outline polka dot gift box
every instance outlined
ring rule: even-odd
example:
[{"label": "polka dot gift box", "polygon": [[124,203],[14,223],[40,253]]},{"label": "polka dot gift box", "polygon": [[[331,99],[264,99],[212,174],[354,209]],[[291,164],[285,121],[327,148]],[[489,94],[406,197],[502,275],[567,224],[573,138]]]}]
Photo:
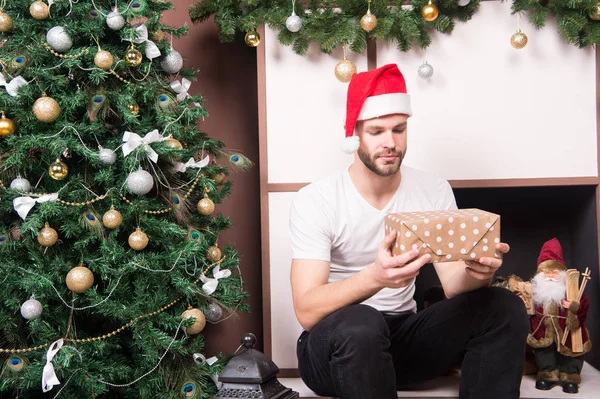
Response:
[{"label": "polka dot gift box", "polygon": [[392,254],[398,255],[413,249],[420,249],[420,255],[430,253],[434,262],[449,262],[463,260],[476,260],[482,257],[499,257],[495,250],[495,245],[500,242],[500,216],[478,209],[461,209],[456,210],[421,212],[412,212],[388,214],[385,219],[385,233],[388,234],[392,229],[397,229],[397,237],[392,248]]}]

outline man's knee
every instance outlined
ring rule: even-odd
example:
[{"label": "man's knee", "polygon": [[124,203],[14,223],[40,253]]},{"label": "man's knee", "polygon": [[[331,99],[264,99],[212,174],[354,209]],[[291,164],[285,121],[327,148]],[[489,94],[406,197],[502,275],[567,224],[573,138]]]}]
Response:
[{"label": "man's knee", "polygon": [[355,349],[362,348],[367,350],[378,349],[384,345],[389,345],[389,330],[388,326],[380,312],[368,305],[351,305],[336,312],[336,327],[332,333],[330,342],[336,347],[340,347],[345,345],[349,345]]}]

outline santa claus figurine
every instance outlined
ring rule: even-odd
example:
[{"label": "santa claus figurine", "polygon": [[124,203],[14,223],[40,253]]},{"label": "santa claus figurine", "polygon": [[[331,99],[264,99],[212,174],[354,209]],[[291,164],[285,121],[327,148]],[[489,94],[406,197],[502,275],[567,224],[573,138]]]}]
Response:
[{"label": "santa claus figurine", "polygon": [[[538,370],[536,388],[542,390],[548,390],[560,382],[565,393],[577,393],[581,379],[580,375],[583,364],[583,355],[591,349],[588,332],[585,326],[585,321],[589,305],[587,297],[583,294],[580,301],[574,300],[566,301],[566,267],[563,259],[561,245],[557,239],[553,238],[544,244],[538,258],[536,276],[532,279],[534,312],[530,320],[530,332],[527,339],[528,343],[533,349]],[[583,352],[573,352],[570,332],[581,328]],[[565,345],[561,344],[565,328],[570,330]]]}]

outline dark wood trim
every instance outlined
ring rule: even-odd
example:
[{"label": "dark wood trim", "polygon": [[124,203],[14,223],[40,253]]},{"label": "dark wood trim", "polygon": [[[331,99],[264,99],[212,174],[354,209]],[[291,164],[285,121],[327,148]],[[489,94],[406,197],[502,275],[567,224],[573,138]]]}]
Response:
[{"label": "dark wood trim", "polygon": [[[597,158],[598,168],[597,173],[600,177],[600,52],[596,46],[595,51],[595,60],[596,82],[596,110],[597,132],[597,155],[596,153]],[[597,216],[600,217],[600,215]]]},{"label": "dark wood trim", "polygon": [[271,339],[272,341],[271,328],[270,278],[270,259],[269,234],[268,173],[267,132],[266,85],[266,69],[265,28],[263,24],[258,28],[258,32],[263,39],[263,44],[257,47],[257,78],[258,100],[259,156],[260,186],[261,232],[262,285],[263,333],[263,340],[264,352],[267,357],[272,358]]},{"label": "dark wood trim", "polygon": [[367,66],[368,70],[373,70],[377,68],[377,41],[374,39],[369,38],[367,42],[366,54],[367,56]]},{"label": "dark wood trim", "polygon": [[297,368],[292,369],[286,368],[284,369],[280,369],[279,373],[277,375],[278,378],[300,378],[300,374]]}]

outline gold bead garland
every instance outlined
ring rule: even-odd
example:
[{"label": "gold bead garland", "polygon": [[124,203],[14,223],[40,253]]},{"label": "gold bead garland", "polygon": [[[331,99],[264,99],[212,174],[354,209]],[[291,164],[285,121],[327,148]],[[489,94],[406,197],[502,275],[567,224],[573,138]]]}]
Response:
[{"label": "gold bead garland", "polygon": [[73,59],[78,58],[82,56],[87,52],[87,48],[82,49],[82,50],[75,54],[71,55],[67,55],[59,53],[52,49],[47,43],[43,43],[44,47],[50,51],[51,53],[57,57],[64,59]]}]

